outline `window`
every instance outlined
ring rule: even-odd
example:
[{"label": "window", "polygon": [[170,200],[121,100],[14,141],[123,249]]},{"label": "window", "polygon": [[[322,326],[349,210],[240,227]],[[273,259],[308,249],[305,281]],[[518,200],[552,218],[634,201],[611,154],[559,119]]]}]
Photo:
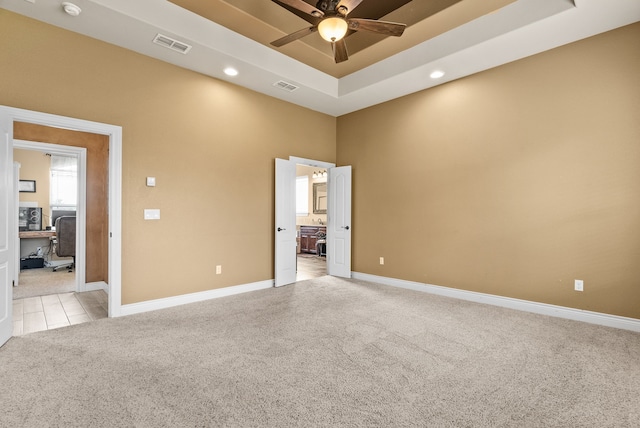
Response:
[{"label": "window", "polygon": [[309,215],[309,176],[297,176],[296,179],[296,216],[305,216]]},{"label": "window", "polygon": [[77,205],[77,170],[78,161],[76,157],[71,157],[55,155],[51,155],[51,164],[50,171],[51,175],[50,188],[50,205],[52,209],[67,208],[71,208],[75,209]]}]

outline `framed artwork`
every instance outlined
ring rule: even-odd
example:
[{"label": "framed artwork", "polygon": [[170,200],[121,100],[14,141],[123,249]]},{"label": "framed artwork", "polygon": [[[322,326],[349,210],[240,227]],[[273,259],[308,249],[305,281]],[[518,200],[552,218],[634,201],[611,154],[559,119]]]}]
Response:
[{"label": "framed artwork", "polygon": [[34,193],[36,192],[36,181],[34,180],[19,180],[19,192],[23,192]]}]

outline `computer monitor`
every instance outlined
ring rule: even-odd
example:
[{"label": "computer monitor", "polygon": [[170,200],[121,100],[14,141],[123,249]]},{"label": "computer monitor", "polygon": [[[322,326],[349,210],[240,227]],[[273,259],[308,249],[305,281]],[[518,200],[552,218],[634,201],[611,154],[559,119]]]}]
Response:
[{"label": "computer monitor", "polygon": [[51,221],[51,226],[55,228],[55,223],[56,219],[62,216],[76,216],[76,211],[74,210],[52,210]]}]

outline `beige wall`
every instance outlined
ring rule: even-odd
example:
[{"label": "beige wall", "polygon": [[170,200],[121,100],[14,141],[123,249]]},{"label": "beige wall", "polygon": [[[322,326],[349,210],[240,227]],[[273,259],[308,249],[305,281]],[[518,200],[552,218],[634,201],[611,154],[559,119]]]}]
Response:
[{"label": "beige wall", "polygon": [[51,162],[50,157],[41,152],[19,149],[14,149],[13,155],[15,161],[20,163],[20,180],[36,180],[36,193],[21,192],[19,195],[20,202],[36,202],[38,207],[42,208],[43,217],[42,224],[43,229],[50,224],[50,168]]},{"label": "beige wall", "polygon": [[[373,274],[631,317],[640,317],[640,23],[629,26],[444,85],[338,118],[338,163],[354,165],[353,271]],[[584,279],[585,292],[573,291],[573,279]],[[385,256],[385,265],[379,265],[379,256]]]},{"label": "beige wall", "polygon": [[[273,278],[273,158],[291,155],[354,166],[353,271],[357,271],[625,316],[640,318],[640,125],[640,23],[336,119],[1,10],[0,15],[0,76],[0,104],[123,126],[123,300],[125,304]],[[142,220],[143,208],[161,208],[162,220],[154,222]],[[585,292],[572,291],[575,278],[585,280]],[[146,188],[145,176],[156,176],[157,188]],[[223,275],[212,275],[212,265],[223,264]],[[378,265],[378,257],[385,256],[385,266]],[[280,126],[286,116],[288,128]]]},{"label": "beige wall", "polygon": [[[123,126],[123,249],[122,299],[125,304],[265,280],[273,279],[273,236],[274,158],[293,156],[335,162],[335,118],[305,109],[104,43],[0,10],[0,77],[0,104]],[[161,221],[143,221],[144,208],[160,208]],[[146,176],[156,176],[157,186],[151,189],[144,184]],[[214,275],[214,265],[223,265],[223,275]]]}]

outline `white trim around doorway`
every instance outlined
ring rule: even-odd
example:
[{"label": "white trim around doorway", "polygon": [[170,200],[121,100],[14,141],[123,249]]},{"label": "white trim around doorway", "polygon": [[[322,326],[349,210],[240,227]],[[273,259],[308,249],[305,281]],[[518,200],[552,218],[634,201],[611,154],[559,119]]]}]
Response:
[{"label": "white trim around doorway", "polygon": [[[301,165],[306,167],[310,167],[324,169],[328,170],[336,167],[336,163],[321,161],[317,160],[293,156],[289,156],[289,161],[294,163],[297,165]],[[327,221],[325,225],[328,230],[331,224],[331,219],[327,212]],[[296,222],[296,229],[298,229],[297,220]],[[328,265],[327,267],[327,275],[328,273]],[[274,286],[275,284],[275,278],[274,280]],[[296,253],[296,257],[298,256]],[[295,281],[298,282],[298,280]]]},{"label": "white trim around doorway", "polygon": [[[122,238],[121,234],[122,196],[122,128],[118,126],[44,113],[4,106],[0,106],[0,115],[7,117],[10,124],[16,121],[105,135],[109,136],[109,196],[109,251],[108,274],[109,278],[108,293],[108,317],[117,317],[121,315],[121,254]],[[13,126],[8,129],[10,143],[13,149]]]},{"label": "white trim around doorway", "polygon": [[[75,157],[78,159],[78,202],[76,210],[76,248],[77,248],[75,260],[75,291],[80,292],[87,291],[84,280],[86,276],[86,148],[60,145],[47,143],[19,140],[13,139],[13,149],[21,149],[66,156]],[[17,254],[20,249],[16,249]]]},{"label": "white trim around doorway", "polygon": [[327,169],[336,167],[336,164],[334,163],[327,162],[309,159],[298,157],[293,156],[289,156],[289,161],[296,163],[294,164],[299,164],[312,167],[325,168]]}]

